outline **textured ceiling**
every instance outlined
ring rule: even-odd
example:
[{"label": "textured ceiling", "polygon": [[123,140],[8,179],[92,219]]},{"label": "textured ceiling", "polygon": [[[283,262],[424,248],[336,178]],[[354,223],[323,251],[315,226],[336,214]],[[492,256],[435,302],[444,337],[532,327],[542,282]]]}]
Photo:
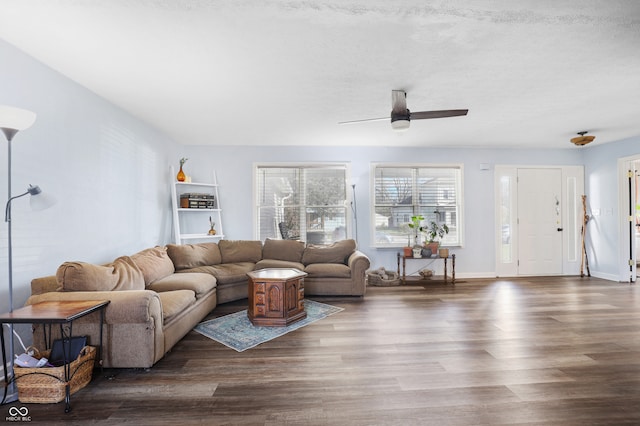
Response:
[{"label": "textured ceiling", "polygon": [[[287,1],[265,0],[94,0],[3,0],[0,4],[0,37],[108,100],[157,127],[182,144],[480,147],[543,147],[577,149],[567,141],[584,129],[596,136],[595,145],[640,135],[640,0],[424,1],[355,0]],[[406,89],[408,106],[412,111],[469,108],[467,117],[412,121],[409,131],[398,135],[387,121],[338,126],[339,121],[389,116],[392,89]]]}]

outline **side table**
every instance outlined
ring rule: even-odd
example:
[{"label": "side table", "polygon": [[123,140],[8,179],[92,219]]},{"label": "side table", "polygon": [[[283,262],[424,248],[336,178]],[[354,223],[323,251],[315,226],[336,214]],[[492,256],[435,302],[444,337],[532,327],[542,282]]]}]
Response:
[{"label": "side table", "polygon": [[[1,404],[5,401],[9,384],[15,380],[15,376],[9,381],[4,338],[3,324],[17,324],[21,323],[36,324],[43,324],[45,343],[47,350],[52,343],[51,326],[59,323],[61,339],[70,339],[73,335],[73,321],[97,311],[100,311],[100,340],[97,352],[97,358],[102,366],[102,355],[104,311],[110,301],[48,301],[26,306],[4,314],[0,315],[0,344],[2,348],[3,365],[5,365],[4,372],[5,389]],[[65,380],[66,384],[65,395],[65,413],[71,412],[70,399],[70,359],[66,359],[68,355],[63,349]]]},{"label": "side table", "polygon": [[[407,282],[406,271],[406,260],[426,260],[430,259],[432,260],[443,259],[444,263],[444,275],[443,279],[445,284],[448,282],[447,267],[447,261],[449,257],[440,257],[437,255],[429,257],[423,257],[415,258],[410,256],[406,256],[401,253],[397,253],[397,272],[401,279],[403,284]],[[452,253],[451,258],[451,284],[455,284],[455,265],[456,255]]]},{"label": "side table", "polygon": [[248,293],[248,308],[247,315],[252,324],[256,326],[268,326],[272,327],[285,326],[305,318],[307,314],[304,308],[304,278],[308,274],[297,269],[277,268],[268,268],[247,273],[249,278]]}]

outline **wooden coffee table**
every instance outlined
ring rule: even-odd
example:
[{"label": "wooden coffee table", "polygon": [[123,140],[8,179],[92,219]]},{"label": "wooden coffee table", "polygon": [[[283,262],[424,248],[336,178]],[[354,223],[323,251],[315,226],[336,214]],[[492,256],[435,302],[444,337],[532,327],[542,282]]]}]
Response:
[{"label": "wooden coffee table", "polygon": [[247,273],[249,278],[248,289],[248,317],[253,325],[273,327],[284,326],[306,318],[307,314],[304,308],[304,278],[308,274],[297,269],[281,268],[268,268]]}]

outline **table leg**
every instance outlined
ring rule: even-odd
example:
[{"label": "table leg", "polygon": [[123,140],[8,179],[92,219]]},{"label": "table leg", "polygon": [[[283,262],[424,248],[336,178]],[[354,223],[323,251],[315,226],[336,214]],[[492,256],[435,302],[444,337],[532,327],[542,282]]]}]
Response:
[{"label": "table leg", "polygon": [[445,257],[443,258],[444,262],[444,282],[446,285],[447,281],[447,257]]},{"label": "table leg", "polygon": [[4,404],[5,398],[6,400],[9,384],[8,371],[9,367],[6,360],[6,354],[3,328],[4,324],[0,322],[0,344],[2,348],[3,371],[4,373],[4,391],[2,401],[1,399],[0,404]]},{"label": "table leg", "polygon": [[[70,394],[71,362],[70,357],[72,330],[72,321],[69,324],[69,331],[68,336],[65,336],[63,324],[60,324],[60,333],[62,342],[63,354],[64,369],[65,383],[65,413],[69,413],[71,411],[70,398]],[[70,342],[67,346],[66,341]]]},{"label": "table leg", "polygon": [[403,284],[406,283],[406,258],[404,255],[402,258],[402,282]]},{"label": "table leg", "polygon": [[455,263],[456,255],[454,254],[452,254],[452,284],[455,284]]},{"label": "table leg", "polygon": [[103,337],[104,314],[105,309],[103,308],[104,309],[100,309],[100,342],[98,350],[98,356],[99,364],[101,368],[101,374],[105,373],[104,372],[103,365],[102,353]]}]

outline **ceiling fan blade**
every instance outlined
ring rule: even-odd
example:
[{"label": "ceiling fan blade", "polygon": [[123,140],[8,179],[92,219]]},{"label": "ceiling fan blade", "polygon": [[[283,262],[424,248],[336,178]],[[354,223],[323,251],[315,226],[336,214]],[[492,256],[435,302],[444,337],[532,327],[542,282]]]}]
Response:
[{"label": "ceiling fan blade", "polygon": [[337,123],[341,125],[348,124],[355,124],[364,122],[383,121],[389,121],[391,117],[386,117],[382,118],[376,118],[368,119],[356,120],[339,122]]},{"label": "ceiling fan blade", "polygon": [[459,109],[457,110],[446,110],[430,111],[410,112],[410,120],[423,119],[427,119],[442,118],[467,115],[469,109]]}]

